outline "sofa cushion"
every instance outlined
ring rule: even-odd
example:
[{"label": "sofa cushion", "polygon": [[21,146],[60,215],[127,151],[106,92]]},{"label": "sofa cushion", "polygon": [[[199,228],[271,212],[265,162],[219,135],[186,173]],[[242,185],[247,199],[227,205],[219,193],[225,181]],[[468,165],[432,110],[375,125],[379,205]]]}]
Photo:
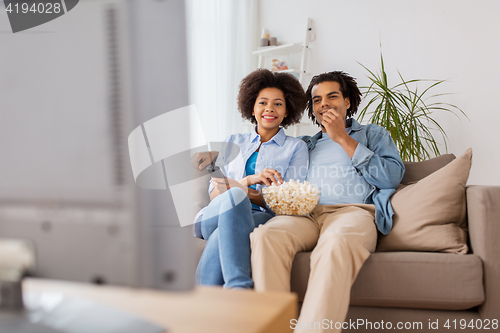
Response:
[{"label": "sofa cushion", "polygon": [[[474,254],[458,255],[443,253],[409,252],[392,252],[390,253],[375,253],[370,256],[361,269],[355,281],[351,291],[351,305],[448,310],[465,310],[482,304],[485,300],[483,281],[483,267],[481,259]],[[302,252],[297,254],[293,263],[291,284],[292,290],[298,293],[301,302],[304,296],[310,269],[309,268],[310,252]]]},{"label": "sofa cushion", "polygon": [[394,212],[392,229],[388,235],[381,235],[378,242],[377,251],[415,251],[467,253],[467,234],[465,230],[466,220],[466,206],[465,187],[471,166],[472,150],[468,149],[463,155],[455,159],[447,165],[414,184],[406,186],[400,189],[392,196],[391,201]]},{"label": "sofa cushion", "polygon": [[485,299],[483,281],[483,267],[481,259],[473,254],[461,256],[451,254],[439,253],[398,252],[396,253],[374,253],[367,261],[358,275],[351,292],[351,304],[356,305],[415,308],[428,309],[459,310],[469,309],[483,303]]}]

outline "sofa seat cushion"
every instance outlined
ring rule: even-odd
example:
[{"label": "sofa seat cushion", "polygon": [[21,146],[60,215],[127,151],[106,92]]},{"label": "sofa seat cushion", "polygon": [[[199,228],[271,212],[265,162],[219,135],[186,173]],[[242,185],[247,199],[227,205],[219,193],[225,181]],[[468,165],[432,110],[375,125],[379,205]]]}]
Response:
[{"label": "sofa seat cushion", "polygon": [[[462,255],[443,253],[411,252],[373,253],[360,270],[351,291],[351,305],[446,310],[465,310],[482,304],[485,300],[483,281],[483,267],[481,259],[474,254]],[[299,299],[303,300],[309,272],[309,262],[310,252],[302,252],[297,254],[292,269],[292,290],[299,294]]]}]

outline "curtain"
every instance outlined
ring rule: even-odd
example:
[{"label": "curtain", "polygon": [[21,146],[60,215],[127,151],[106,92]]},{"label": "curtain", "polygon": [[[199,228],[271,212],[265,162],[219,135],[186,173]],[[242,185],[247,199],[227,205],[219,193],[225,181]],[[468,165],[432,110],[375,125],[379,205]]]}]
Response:
[{"label": "curtain", "polygon": [[258,40],[256,28],[257,20],[257,0],[186,0],[186,10],[189,78],[190,101],[196,105],[207,141],[221,141],[231,134],[241,132],[248,132],[251,127],[249,121],[243,122],[237,108],[236,100],[240,81],[256,67],[256,57],[252,56],[252,51],[256,49]]}]

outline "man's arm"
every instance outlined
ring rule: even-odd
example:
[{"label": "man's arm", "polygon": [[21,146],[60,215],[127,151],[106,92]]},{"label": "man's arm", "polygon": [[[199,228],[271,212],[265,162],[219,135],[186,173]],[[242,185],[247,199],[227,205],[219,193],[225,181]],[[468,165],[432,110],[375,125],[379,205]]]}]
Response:
[{"label": "man's arm", "polygon": [[325,114],[323,120],[322,125],[325,127],[330,138],[341,146],[351,158],[353,166],[357,169],[368,183],[380,189],[395,189],[399,184],[404,174],[405,169],[397,148],[389,132],[383,128],[377,125],[372,125],[371,128],[367,128],[367,143],[368,147],[361,144],[348,135],[345,129],[345,119],[337,111],[332,109]]},{"label": "man's arm", "polygon": [[368,129],[367,137],[368,141],[367,146],[362,144],[358,144],[352,158],[352,164],[361,174],[368,183],[380,189],[395,189],[399,184],[405,172],[405,167],[400,157],[399,152],[389,132],[378,125],[372,130]]}]

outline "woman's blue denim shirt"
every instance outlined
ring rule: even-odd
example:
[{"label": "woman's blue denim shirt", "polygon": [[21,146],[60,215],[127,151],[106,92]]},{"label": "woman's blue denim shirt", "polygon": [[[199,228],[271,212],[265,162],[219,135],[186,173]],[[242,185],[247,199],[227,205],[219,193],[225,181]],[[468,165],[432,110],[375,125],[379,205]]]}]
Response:
[{"label": "woman's blue denim shirt", "polygon": [[[277,170],[281,174],[284,181],[295,180],[304,181],[307,175],[309,162],[309,155],[306,143],[302,140],[298,138],[287,136],[281,127],[277,134],[268,141],[261,144],[261,138],[255,129],[250,133],[231,135],[224,141],[235,145],[225,145],[225,149],[219,152],[216,164],[224,171],[225,176],[237,180],[239,180],[245,177],[245,168],[248,158],[260,147],[258,156],[255,167],[255,173],[258,173],[264,169],[269,168]],[[195,216],[195,234],[198,235],[198,228],[196,223],[201,220],[205,207]],[[210,194],[214,187],[210,182],[208,193]],[[256,190],[260,191],[264,185],[257,184]],[[234,161],[229,157],[237,155]],[[239,152],[233,151],[239,147]],[[261,211],[266,211],[262,207]]]},{"label": "woman's blue denim shirt", "polygon": [[[260,136],[255,129],[250,133],[240,134],[234,134],[228,137],[225,142],[232,143],[239,147],[240,151],[237,157],[233,160],[227,163],[228,156],[233,155],[231,149],[235,145],[227,145],[228,149],[220,153],[216,164],[223,168],[226,176],[230,178],[238,180],[245,177],[245,168],[248,158],[259,148],[259,152],[255,167],[256,174],[267,168],[275,169],[282,175],[284,182],[291,179],[303,182],[307,175],[309,161],[309,157],[307,145],[303,141],[298,138],[287,136],[281,127],[277,134],[268,141],[261,144]],[[264,185],[257,185],[256,190],[260,191]],[[209,189],[209,193],[214,189],[211,183]]]},{"label": "woman's blue denim shirt", "polygon": [[[382,127],[374,124],[361,125],[354,119],[351,118],[347,120],[346,132],[359,143],[352,158],[352,164],[371,186],[371,191],[364,203],[367,204],[374,204],[376,209],[375,219],[378,230],[384,234],[388,234],[392,227],[392,217],[394,213],[390,202],[390,198],[399,184],[405,172],[405,167],[400,157],[399,152],[389,132]],[[321,138],[322,131],[313,136],[304,136],[299,137],[306,142],[309,151],[314,149],[318,140]]]}]

